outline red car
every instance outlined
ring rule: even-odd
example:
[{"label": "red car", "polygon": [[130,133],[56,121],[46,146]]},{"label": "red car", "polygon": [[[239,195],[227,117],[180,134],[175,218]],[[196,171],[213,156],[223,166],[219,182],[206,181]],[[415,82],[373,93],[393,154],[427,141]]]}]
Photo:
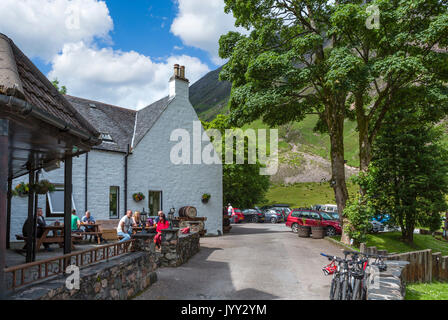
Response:
[{"label": "red car", "polygon": [[232,220],[234,223],[238,223],[242,222],[245,218],[243,214],[240,209],[236,208],[232,208],[231,222]]},{"label": "red car", "polygon": [[326,232],[327,236],[331,236],[342,233],[342,230],[339,221],[334,219],[326,213],[312,210],[294,209],[288,216],[286,223],[286,226],[291,227],[293,232],[297,233],[299,225],[312,226],[322,226],[326,228]]}]

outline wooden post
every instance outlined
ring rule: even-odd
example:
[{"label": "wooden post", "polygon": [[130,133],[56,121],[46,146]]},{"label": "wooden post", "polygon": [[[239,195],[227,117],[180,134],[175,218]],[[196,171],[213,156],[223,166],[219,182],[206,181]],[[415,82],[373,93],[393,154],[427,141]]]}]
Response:
[{"label": "wooden post", "polygon": [[[34,205],[33,212],[33,227],[34,225],[33,234],[33,240],[32,261],[35,261],[36,257],[36,251],[40,248],[36,248],[37,234],[37,216],[38,198],[38,194],[34,192],[34,200],[33,207]],[[35,183],[37,184],[39,181],[39,171],[38,169],[35,173]]]},{"label": "wooden post", "polygon": [[31,187],[34,183],[34,172],[30,166],[29,177],[29,183],[30,189],[28,195],[28,216],[27,221],[28,219],[27,230],[27,238],[26,243],[27,241],[26,252],[26,261],[27,263],[32,262],[32,253],[34,249],[35,245],[35,243],[33,243],[33,236],[37,225],[33,225],[34,221],[34,195]]},{"label": "wooden post", "polygon": [[72,159],[69,155],[65,158],[64,169],[64,254],[68,254],[71,253],[71,221],[72,199]]},{"label": "wooden post", "polygon": [[8,153],[9,141],[8,137],[9,131],[9,125],[8,120],[0,119],[0,299],[4,299],[6,296],[6,282],[4,270],[6,266],[6,231],[7,209],[7,189],[8,177],[9,151]]},{"label": "wooden post", "polygon": [[6,245],[7,249],[10,249],[10,240],[11,220],[11,214],[12,194],[12,179],[8,179],[8,190],[7,197],[8,195],[7,206],[7,213],[6,240]]}]

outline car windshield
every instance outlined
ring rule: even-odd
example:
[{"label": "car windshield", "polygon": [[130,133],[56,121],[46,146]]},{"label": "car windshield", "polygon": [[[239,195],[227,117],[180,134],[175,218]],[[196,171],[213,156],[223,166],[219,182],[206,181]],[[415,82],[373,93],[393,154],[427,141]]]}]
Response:
[{"label": "car windshield", "polygon": [[241,210],[239,209],[234,209],[234,212],[237,213],[241,213]]},{"label": "car windshield", "polygon": [[335,218],[333,218],[328,214],[324,212],[320,212],[321,215],[323,219],[328,220],[332,220]]}]

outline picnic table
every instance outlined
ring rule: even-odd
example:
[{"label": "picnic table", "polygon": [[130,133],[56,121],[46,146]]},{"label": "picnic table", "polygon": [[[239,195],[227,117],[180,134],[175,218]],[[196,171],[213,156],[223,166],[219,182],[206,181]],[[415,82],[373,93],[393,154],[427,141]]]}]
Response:
[{"label": "picnic table", "polygon": [[[64,242],[64,226],[62,225],[56,226],[52,225],[48,225],[44,227],[41,228],[44,230],[41,237],[37,239],[37,243],[36,247],[37,251],[44,243],[57,243],[62,249]],[[71,246],[72,250],[76,249],[75,248],[73,244],[73,236]],[[51,236],[49,235],[50,231],[52,231],[52,235]]]},{"label": "picnic table", "polygon": [[[144,229],[141,227],[132,227],[133,234],[138,233],[136,232],[140,232]],[[145,230],[148,231],[154,230],[155,233],[155,227],[151,226],[149,227],[145,227]]]},{"label": "picnic table", "polygon": [[88,230],[92,230],[90,231],[78,232],[74,232],[74,234],[83,235],[85,235],[96,236],[98,244],[101,244],[101,237],[102,233],[99,229],[100,224],[96,223],[81,223],[81,228],[82,226],[86,227],[90,227],[85,229]]}]

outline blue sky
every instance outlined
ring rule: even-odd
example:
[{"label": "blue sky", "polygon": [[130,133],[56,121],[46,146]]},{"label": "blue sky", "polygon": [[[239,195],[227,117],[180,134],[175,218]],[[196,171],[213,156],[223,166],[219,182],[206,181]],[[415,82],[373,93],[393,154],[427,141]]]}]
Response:
[{"label": "blue sky", "polygon": [[226,62],[218,57],[218,41],[220,36],[231,30],[245,31],[234,27],[234,17],[224,13],[224,0],[135,0],[131,1],[113,0],[1,0],[2,6],[0,13],[0,32],[10,37],[16,44],[38,67],[51,80],[56,78],[68,88],[68,94],[130,108],[138,109],[166,95],[168,91],[168,80],[172,73],[173,64],[178,63],[186,66],[186,75],[192,84],[210,71],[215,69]]}]

